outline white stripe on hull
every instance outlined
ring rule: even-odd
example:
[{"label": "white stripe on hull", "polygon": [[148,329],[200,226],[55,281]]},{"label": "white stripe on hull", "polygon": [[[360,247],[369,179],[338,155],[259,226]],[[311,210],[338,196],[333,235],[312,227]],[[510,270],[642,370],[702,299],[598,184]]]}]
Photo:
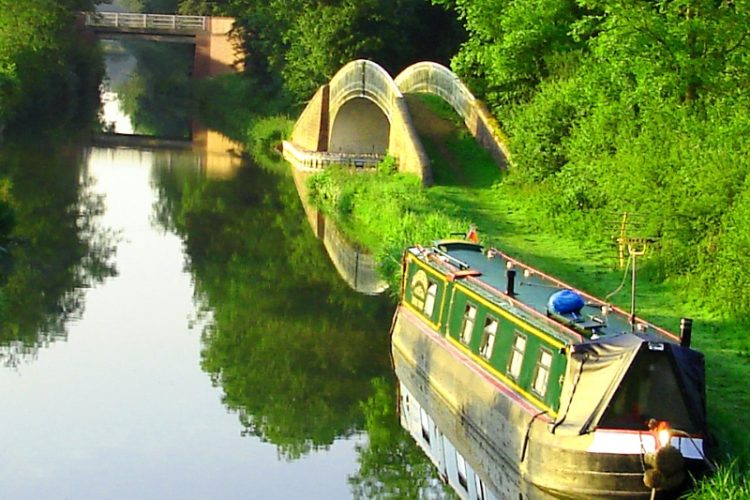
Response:
[{"label": "white stripe on hull", "polygon": [[[599,429],[593,432],[594,439],[587,451],[593,453],[628,454],[656,453],[656,437],[649,432],[607,430]],[[673,436],[670,443],[680,451],[684,458],[701,460],[705,453],[703,449],[703,438]]]}]

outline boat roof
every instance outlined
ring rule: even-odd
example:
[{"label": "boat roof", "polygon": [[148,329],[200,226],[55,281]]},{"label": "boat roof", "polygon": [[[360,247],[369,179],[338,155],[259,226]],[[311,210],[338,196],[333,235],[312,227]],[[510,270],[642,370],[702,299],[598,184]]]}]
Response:
[{"label": "boat roof", "polygon": [[[637,316],[632,321],[629,313],[521,262],[494,248],[485,249],[481,245],[462,240],[438,240],[432,248],[412,247],[409,252],[445,275],[450,280],[457,280],[477,294],[515,315],[553,335],[566,344],[586,342],[631,332],[644,340],[658,342],[680,342],[680,337]],[[560,314],[547,309],[551,294],[562,290],[570,290],[576,293],[583,299],[584,305],[579,314]],[[511,296],[507,292],[509,268],[515,270],[514,292]]]}]

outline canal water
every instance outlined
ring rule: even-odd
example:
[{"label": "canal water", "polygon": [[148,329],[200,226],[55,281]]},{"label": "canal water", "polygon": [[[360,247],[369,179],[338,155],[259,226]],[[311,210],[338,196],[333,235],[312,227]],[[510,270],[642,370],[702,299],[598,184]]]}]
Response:
[{"label": "canal water", "polygon": [[[282,163],[260,165],[233,152],[93,146],[88,140],[59,135],[5,143],[0,150],[0,176],[8,179],[18,218],[13,242],[3,259],[0,337],[0,497],[12,499],[101,498],[433,498],[447,495],[428,460],[398,423],[395,379],[389,356],[388,330],[394,306],[384,298],[355,294],[338,275],[308,225],[291,179]],[[127,119],[126,107],[107,88],[108,127],[139,128]],[[116,72],[133,67],[131,59],[116,57]]]}]

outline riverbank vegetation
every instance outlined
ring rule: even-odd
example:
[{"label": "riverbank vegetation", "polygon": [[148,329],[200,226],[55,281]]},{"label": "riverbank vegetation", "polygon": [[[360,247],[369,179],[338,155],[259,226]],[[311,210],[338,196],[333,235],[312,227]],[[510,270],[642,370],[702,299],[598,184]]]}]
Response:
[{"label": "riverbank vegetation", "polygon": [[[649,265],[656,279],[684,279],[684,287],[698,291],[692,298],[715,310],[716,315],[742,320],[750,319],[750,299],[742,291],[750,285],[748,212],[750,206],[748,93],[742,91],[750,82],[749,9],[733,2],[629,2],[530,0],[455,2],[446,0],[464,20],[470,37],[453,60],[453,68],[487,101],[509,136],[514,162],[508,181],[526,194],[517,200],[542,214],[550,231],[596,242],[610,237],[614,218],[626,212],[638,223],[629,227],[629,235],[656,238]],[[737,339],[736,349],[750,352],[750,341],[746,336]]]},{"label": "riverbank vegetation", "polygon": [[[602,297],[617,288],[623,277],[622,270],[617,269],[617,249],[613,239],[598,242],[590,239],[577,239],[555,233],[530,205],[518,202],[528,191],[509,181],[512,174],[498,172],[490,157],[471,140],[457,116],[453,116],[455,127],[442,138],[423,128],[427,125],[432,127],[447,110],[443,109],[417,126],[433,161],[436,185],[426,190],[408,190],[407,185],[419,186],[418,179],[394,175],[383,180],[381,173],[365,176],[330,169],[312,181],[314,201],[330,216],[336,219],[350,236],[364,243],[375,252],[394,290],[398,290],[400,252],[407,245],[466,231],[469,221],[478,224],[483,244],[496,245],[528,262]],[[711,311],[687,299],[680,280],[661,280],[646,266],[639,276],[638,298],[640,314],[676,331],[681,316],[692,316],[695,320],[694,345],[706,354],[710,423],[721,447],[717,458],[741,457],[735,468],[742,472],[750,442],[743,430],[749,423],[744,409],[750,405],[750,397],[743,381],[750,377],[750,366],[733,345],[746,334],[743,323],[732,319],[717,320]],[[612,298],[621,306],[629,308],[627,291]],[[394,223],[400,218],[391,213],[392,205],[398,205],[406,224]],[[382,196],[386,190],[400,194],[389,198]],[[718,481],[704,491],[722,486]],[[427,98],[427,106],[436,104],[432,98]]]},{"label": "riverbank vegetation", "polygon": [[96,45],[82,42],[81,34],[76,31],[76,16],[78,12],[93,9],[94,0],[0,0],[0,122],[5,124],[7,133],[24,124],[53,117],[56,121],[66,117],[72,117],[83,110],[96,108],[89,105],[98,101],[98,87],[103,71]]}]

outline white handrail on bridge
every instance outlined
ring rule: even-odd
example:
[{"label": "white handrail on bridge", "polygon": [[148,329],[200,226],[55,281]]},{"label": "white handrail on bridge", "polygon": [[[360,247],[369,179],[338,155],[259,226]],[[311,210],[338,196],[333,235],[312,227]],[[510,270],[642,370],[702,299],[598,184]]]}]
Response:
[{"label": "white handrail on bridge", "polygon": [[283,152],[284,158],[300,170],[307,171],[319,171],[331,165],[341,165],[355,168],[374,169],[385,157],[385,155],[368,153],[348,153],[307,151],[288,141],[283,141]]},{"label": "white handrail on bridge", "polygon": [[158,14],[123,13],[115,12],[102,12],[98,13],[86,13],[85,20],[85,26],[107,28],[140,29],[146,29],[180,31],[206,31],[207,27],[207,17],[203,16],[193,16]]}]

